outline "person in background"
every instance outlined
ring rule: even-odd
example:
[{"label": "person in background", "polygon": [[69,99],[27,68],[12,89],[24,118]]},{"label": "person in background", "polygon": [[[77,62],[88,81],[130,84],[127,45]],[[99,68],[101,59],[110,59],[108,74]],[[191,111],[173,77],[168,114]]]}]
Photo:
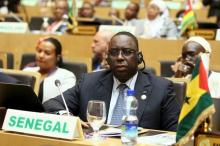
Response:
[{"label": "person in background", "polygon": [[125,19],[124,25],[127,26],[133,26],[133,22],[135,22],[138,18],[139,8],[140,10],[139,6],[140,5],[134,2],[130,2],[127,6],[125,10],[125,11],[124,15]]},{"label": "person in background", "polygon": [[84,18],[93,18],[95,14],[95,12],[94,5],[92,3],[85,1],[82,6],[79,10],[79,12],[78,16]]},{"label": "person in background", "polygon": [[220,0],[202,0],[203,4],[203,5],[208,6],[209,5],[210,6],[209,10],[208,17],[214,16],[218,17],[217,18],[216,22],[219,28],[220,28]]},{"label": "person in background", "polygon": [[147,8],[147,17],[145,20],[141,20],[143,21],[143,27],[144,28],[140,27],[137,29],[141,29],[143,33],[140,36],[140,37],[145,38],[171,38],[175,39],[178,37],[178,33],[177,28],[174,22],[169,18],[168,14],[165,13],[164,7],[166,7],[166,5],[164,1],[162,0],[152,0],[149,4]]},{"label": "person in background", "polygon": [[19,11],[18,6],[19,8],[20,2],[22,0],[1,0],[0,3],[0,14],[6,15],[7,14],[10,12],[14,13],[18,13]]},{"label": "person in background", "polygon": [[63,92],[70,88],[74,86],[76,81],[75,75],[71,72],[65,69],[59,68],[62,67],[63,62],[62,57],[62,47],[60,42],[56,39],[52,37],[47,37],[49,38],[44,38],[39,41],[36,48],[36,60],[35,64],[30,65],[25,68],[24,67],[24,71],[30,71],[39,72],[41,75],[41,81],[39,95],[39,99],[43,102],[44,102],[60,94],[59,91],[55,85],[55,80],[60,80],[61,84],[61,89]]},{"label": "person in background", "polygon": [[[79,116],[82,121],[87,121],[86,114],[88,101],[93,100],[99,100],[104,101],[106,105],[107,117],[106,123],[113,125],[121,125],[123,113],[121,104],[123,104],[119,98],[123,98],[123,94],[128,89],[135,90],[135,96],[138,101],[137,118],[138,116],[138,126],[145,128],[163,130],[169,130],[174,131],[176,130],[180,107],[175,96],[175,94],[172,82],[166,79],[155,76],[149,72],[138,70],[138,65],[144,60],[140,56],[137,37],[128,32],[119,32],[112,37],[108,46],[107,61],[111,69],[85,74],[83,76],[81,82],[74,87],[63,93],[70,112],[75,116]],[[59,96],[44,103],[45,110],[52,113],[56,113],[65,109],[61,96]],[[86,122],[82,124],[86,127]]]},{"label": "person in background", "polygon": [[[197,36],[193,36],[195,37],[190,37],[184,44],[182,48],[182,53],[181,57],[179,57],[176,63],[173,67],[172,69],[173,69],[175,73],[175,77],[180,78],[190,78],[196,62],[196,59],[199,57],[200,53],[206,53],[210,56],[212,51],[211,47],[208,41],[206,41],[203,37]],[[212,97],[216,97],[220,98],[220,74],[219,72],[211,71],[210,70],[208,77],[208,79],[209,89]]]},{"label": "person in background", "polygon": [[49,32],[54,33],[58,32],[65,33],[68,27],[68,25],[72,24],[72,21],[70,17],[69,19],[68,12],[68,1],[66,0],[55,0],[55,4],[53,12],[54,14],[53,22],[48,26],[46,31]]},{"label": "person in background", "polygon": [[82,6],[79,10],[78,14],[78,18],[77,18],[79,26],[80,25],[91,25],[90,23],[94,23],[92,25],[97,24],[95,25],[100,25],[104,24],[107,25],[111,25],[112,23],[112,21],[111,20],[107,20],[100,18],[96,16],[95,15],[95,9],[94,5],[90,2],[88,1],[84,1],[83,5]]},{"label": "person in background", "polygon": [[113,35],[113,33],[108,31],[101,31],[97,32],[93,38],[93,41],[91,47],[93,52],[92,65],[92,69],[95,71],[102,69],[108,68],[108,66],[106,62],[106,54],[108,46],[108,44],[110,40]]},{"label": "person in background", "polygon": [[136,31],[135,33],[138,37],[142,32],[143,34],[143,29],[140,28],[143,28],[142,25],[143,22],[138,20],[138,15],[139,11],[140,7],[139,9],[139,4],[134,2],[130,2],[127,6],[124,13],[125,20],[123,24],[125,26],[133,26],[137,29],[135,29]]}]

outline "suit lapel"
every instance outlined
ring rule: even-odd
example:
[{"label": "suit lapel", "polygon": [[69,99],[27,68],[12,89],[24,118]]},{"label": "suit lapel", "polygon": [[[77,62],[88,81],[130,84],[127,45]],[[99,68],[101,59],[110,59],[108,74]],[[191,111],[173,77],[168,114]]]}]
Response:
[{"label": "suit lapel", "polygon": [[[143,113],[143,112],[148,100],[148,97],[150,97],[152,90],[152,88],[149,77],[148,75],[140,71],[139,70],[138,75],[135,85],[135,93],[137,94],[135,94],[138,101],[138,106],[137,115],[138,119],[141,119],[141,117]],[[144,99],[140,98],[144,95],[146,95],[146,99]]]},{"label": "suit lapel", "polygon": [[105,101],[106,107],[106,113],[108,118],[108,115],[109,108],[111,97],[113,85],[113,77],[112,73],[107,74],[104,78],[103,78],[99,80],[98,84],[96,90],[97,88],[97,95],[99,95],[99,100]]}]

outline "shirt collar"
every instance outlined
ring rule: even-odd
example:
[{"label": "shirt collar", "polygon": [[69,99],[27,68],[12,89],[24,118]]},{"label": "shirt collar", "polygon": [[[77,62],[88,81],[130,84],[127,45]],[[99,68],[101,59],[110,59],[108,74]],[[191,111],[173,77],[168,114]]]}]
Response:
[{"label": "shirt collar", "polygon": [[[137,79],[138,73],[138,71],[136,74],[127,81],[124,83],[127,85],[129,89],[133,89],[134,91],[134,87]],[[114,80],[113,87],[113,91],[117,90],[117,88],[121,83],[113,74],[113,82]]]}]

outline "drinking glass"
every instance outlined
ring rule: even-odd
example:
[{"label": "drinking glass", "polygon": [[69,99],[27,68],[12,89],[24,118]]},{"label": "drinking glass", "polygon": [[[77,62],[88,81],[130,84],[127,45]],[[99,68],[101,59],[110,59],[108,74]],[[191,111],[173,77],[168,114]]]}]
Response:
[{"label": "drinking glass", "polygon": [[87,111],[87,119],[92,128],[94,132],[92,139],[95,140],[100,140],[99,130],[102,125],[104,125],[104,123],[106,119],[106,111],[105,102],[103,101],[95,100],[91,100],[88,102]]}]

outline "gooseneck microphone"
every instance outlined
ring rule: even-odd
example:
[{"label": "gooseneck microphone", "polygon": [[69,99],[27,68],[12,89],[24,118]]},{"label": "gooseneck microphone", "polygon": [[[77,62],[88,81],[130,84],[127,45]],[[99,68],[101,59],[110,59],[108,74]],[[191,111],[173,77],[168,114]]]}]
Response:
[{"label": "gooseneck microphone", "polygon": [[56,79],[55,82],[55,84],[58,88],[60,94],[62,98],[65,108],[67,112],[67,115],[70,116],[69,113],[69,109],[68,108],[65,100],[63,94],[61,90],[61,84],[60,80]]}]

